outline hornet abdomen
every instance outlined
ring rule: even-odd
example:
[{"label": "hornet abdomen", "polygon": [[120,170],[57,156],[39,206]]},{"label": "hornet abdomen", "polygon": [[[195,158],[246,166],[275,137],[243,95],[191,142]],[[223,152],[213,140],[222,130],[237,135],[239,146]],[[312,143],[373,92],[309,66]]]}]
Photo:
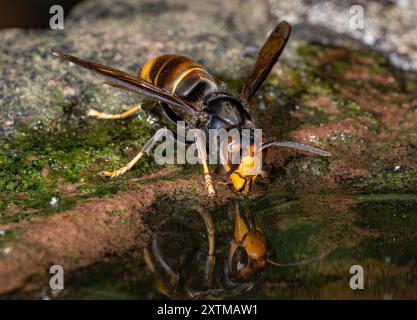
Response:
[{"label": "hornet abdomen", "polygon": [[140,72],[140,77],[145,80],[157,86],[161,87],[175,95],[192,102],[199,102],[208,94],[212,92],[217,91],[218,87],[215,81],[208,71],[207,71],[198,63],[186,57],[175,55],[163,55],[147,61],[142,68]]}]

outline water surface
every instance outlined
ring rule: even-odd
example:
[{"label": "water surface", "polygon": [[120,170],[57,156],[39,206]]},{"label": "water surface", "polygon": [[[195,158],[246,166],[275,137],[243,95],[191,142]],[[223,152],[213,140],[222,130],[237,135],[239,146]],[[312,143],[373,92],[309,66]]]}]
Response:
[{"label": "water surface", "polygon": [[[240,214],[253,216],[265,234],[268,247],[275,255],[274,259],[282,263],[301,260],[316,256],[337,245],[335,250],[321,260],[301,265],[282,267],[267,265],[248,281],[231,283],[226,275],[227,261],[234,232],[235,217],[233,213],[236,203],[210,211],[215,227],[215,265],[211,282],[207,283],[206,276],[208,245],[206,228],[202,215],[203,210],[190,201],[172,203],[163,199],[144,218],[157,241],[159,253],[168,267],[164,268],[154,255],[151,238],[148,249],[138,248],[122,257],[110,257],[107,261],[84,269],[71,276],[66,282],[64,291],[52,297],[59,299],[79,298],[84,299],[130,299],[197,298],[278,299],[386,299],[417,298],[416,246],[417,224],[417,198],[413,195],[364,195],[352,197],[344,195],[298,195],[275,193],[254,201],[238,201]],[[352,265],[361,265],[364,271],[364,290],[351,290],[349,283],[352,276],[349,272]],[[178,277],[171,276],[167,268]]]}]

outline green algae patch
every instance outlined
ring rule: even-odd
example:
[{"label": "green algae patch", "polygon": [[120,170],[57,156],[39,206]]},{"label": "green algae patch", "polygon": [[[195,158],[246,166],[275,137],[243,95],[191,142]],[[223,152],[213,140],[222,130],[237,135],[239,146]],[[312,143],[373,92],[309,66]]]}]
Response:
[{"label": "green algae patch", "polygon": [[66,119],[60,120],[51,127],[46,127],[40,124],[22,128],[11,139],[0,141],[0,174],[1,212],[0,221],[17,221],[35,214],[46,214],[63,210],[70,207],[80,199],[96,196],[103,196],[127,189],[131,186],[129,180],[132,176],[142,176],[157,170],[159,166],[152,162],[151,158],[145,156],[137,166],[123,177],[110,181],[99,177],[99,172],[103,170],[113,170],[125,165],[147,140],[152,136],[154,129],[153,125],[144,120],[137,118],[133,118],[126,121],[99,121],[81,118],[79,119]]}]

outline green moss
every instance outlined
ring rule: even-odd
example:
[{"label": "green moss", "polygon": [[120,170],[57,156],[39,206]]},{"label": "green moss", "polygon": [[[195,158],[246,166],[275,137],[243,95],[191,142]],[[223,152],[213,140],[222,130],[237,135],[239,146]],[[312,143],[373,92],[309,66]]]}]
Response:
[{"label": "green moss", "polygon": [[111,211],[107,211],[105,212],[107,216],[112,217],[117,216],[121,213],[118,211],[113,210]]},{"label": "green moss", "polygon": [[[88,120],[81,118],[61,119],[50,128],[40,123],[29,127],[23,127],[9,141],[0,141],[0,192],[2,196],[0,221],[17,221],[25,217],[35,214],[47,214],[68,208],[79,199],[94,196],[104,196],[130,187],[129,177],[146,174],[158,168],[149,157],[145,157],[133,170],[122,177],[113,181],[104,180],[97,175],[101,170],[113,170],[125,164],[133,156],[123,154],[126,147],[138,149],[148,140],[155,129],[152,125],[138,118],[116,122]],[[58,197],[59,201],[55,207],[50,205],[51,197]],[[16,205],[19,209],[17,215],[9,213]]]},{"label": "green moss", "polygon": [[354,196],[355,199],[360,202],[366,202],[370,201],[375,202],[382,201],[386,202],[387,201],[417,201],[417,195],[415,194],[394,194],[388,193],[390,194],[362,194]]},{"label": "green moss", "polygon": [[329,163],[329,159],[306,157],[301,156],[299,157],[295,157],[290,160],[283,169],[276,173],[271,176],[271,178],[276,179],[276,183],[284,186],[285,190],[290,190],[294,192],[300,192],[307,186],[317,183],[323,175],[327,172]]},{"label": "green moss", "polygon": [[342,110],[343,116],[345,118],[353,118],[361,116],[364,116],[368,118],[375,119],[375,116],[369,112],[365,111],[359,104],[352,100],[339,100],[341,99],[337,100],[337,105],[339,106],[339,110]]},{"label": "green moss", "polygon": [[374,172],[370,174],[363,178],[353,180],[349,184],[359,189],[363,192],[375,193],[376,192],[386,193],[395,192],[411,192],[416,190],[417,184],[417,172],[413,169],[408,168],[398,172],[391,172],[384,170],[378,172]]}]

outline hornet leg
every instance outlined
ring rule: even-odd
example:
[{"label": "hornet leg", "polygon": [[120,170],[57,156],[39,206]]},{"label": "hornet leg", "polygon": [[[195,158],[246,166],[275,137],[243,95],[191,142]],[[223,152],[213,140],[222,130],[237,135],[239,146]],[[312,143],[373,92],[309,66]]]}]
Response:
[{"label": "hornet leg", "polygon": [[98,119],[114,120],[119,119],[123,119],[127,118],[141,110],[141,105],[134,107],[122,113],[118,114],[113,114],[103,113],[98,111],[94,109],[89,109],[87,115]]},{"label": "hornet leg", "polygon": [[209,194],[209,196],[214,196],[215,193],[212,179],[208,168],[207,159],[207,154],[205,146],[205,139],[204,135],[200,129],[195,129],[194,131],[197,148],[199,157],[202,161],[205,178],[205,184]]},{"label": "hornet leg", "polygon": [[160,128],[155,134],[144,146],[140,152],[125,166],[115,171],[110,172],[108,171],[104,171],[100,173],[101,176],[110,177],[110,179],[116,178],[122,175],[131,169],[140,159],[145,153],[149,153],[152,148],[156,143],[168,130],[167,128]]}]

